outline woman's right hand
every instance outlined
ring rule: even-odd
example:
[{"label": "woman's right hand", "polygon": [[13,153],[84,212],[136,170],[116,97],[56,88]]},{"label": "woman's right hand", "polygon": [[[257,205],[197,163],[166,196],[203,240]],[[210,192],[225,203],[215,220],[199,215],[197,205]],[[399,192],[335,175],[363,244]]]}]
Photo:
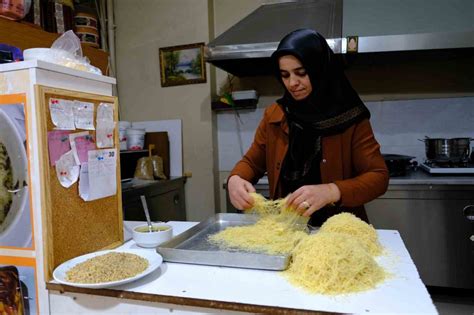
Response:
[{"label": "woman's right hand", "polygon": [[234,207],[240,210],[248,209],[253,206],[254,200],[249,194],[256,191],[252,184],[246,180],[242,179],[239,175],[234,175],[229,178],[227,185],[229,194],[230,201]]}]

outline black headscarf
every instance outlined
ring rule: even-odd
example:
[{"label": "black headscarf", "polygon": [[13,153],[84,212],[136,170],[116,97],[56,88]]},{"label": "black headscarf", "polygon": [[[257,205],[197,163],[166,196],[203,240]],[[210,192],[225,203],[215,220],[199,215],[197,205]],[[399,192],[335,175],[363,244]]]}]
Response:
[{"label": "black headscarf", "polygon": [[290,33],[281,40],[277,49],[272,55],[272,59],[279,81],[283,84],[280,73],[279,64],[279,57],[286,55],[292,55],[300,61],[309,76],[312,87],[312,93],[303,100],[296,101],[287,90],[281,99],[277,100],[285,112],[289,127],[289,148],[281,172],[285,194],[293,191],[303,185],[320,183],[319,163],[322,155],[321,148],[321,137],[337,134],[342,132],[355,123],[370,117],[370,113],[345,76],[341,62],[336,58],[323,36],[311,29],[300,29]]}]

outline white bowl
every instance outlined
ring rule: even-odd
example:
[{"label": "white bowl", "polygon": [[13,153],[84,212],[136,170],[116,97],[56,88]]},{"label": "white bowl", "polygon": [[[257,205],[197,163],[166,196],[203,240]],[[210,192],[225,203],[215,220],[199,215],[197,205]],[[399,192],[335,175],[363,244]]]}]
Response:
[{"label": "white bowl", "polygon": [[23,213],[29,211],[28,189],[23,184],[28,182],[27,159],[25,147],[20,133],[12,119],[2,110],[0,105],[0,141],[6,148],[11,163],[13,179],[13,183],[19,183],[20,191],[13,194],[12,201],[8,214],[2,224],[0,224],[0,244],[7,245],[3,242],[8,243],[4,237],[11,233],[15,233],[19,234],[24,233],[26,228],[31,230],[31,226],[24,226],[26,222],[21,223],[20,226],[16,227],[22,217],[29,217],[29,213]]},{"label": "white bowl", "polygon": [[157,231],[149,232],[147,224],[140,225],[135,227],[132,234],[133,235],[133,239],[138,246],[148,248],[152,248],[156,247],[160,244],[171,239],[173,234],[172,226],[167,224],[161,223],[152,223],[153,229],[160,229]]}]

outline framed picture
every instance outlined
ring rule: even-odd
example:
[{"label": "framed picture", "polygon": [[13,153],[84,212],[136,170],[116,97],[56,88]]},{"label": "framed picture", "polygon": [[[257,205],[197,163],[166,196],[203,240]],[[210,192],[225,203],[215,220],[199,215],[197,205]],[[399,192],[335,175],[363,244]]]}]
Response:
[{"label": "framed picture", "polygon": [[187,84],[204,83],[206,82],[206,69],[203,55],[204,49],[204,43],[197,43],[193,44],[168,47],[159,48],[160,63],[161,85],[163,87],[181,85]]}]

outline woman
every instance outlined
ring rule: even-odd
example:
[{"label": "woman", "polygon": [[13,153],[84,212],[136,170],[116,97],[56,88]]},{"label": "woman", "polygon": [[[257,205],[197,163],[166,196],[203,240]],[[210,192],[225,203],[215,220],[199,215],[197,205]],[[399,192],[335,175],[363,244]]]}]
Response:
[{"label": "woman", "polygon": [[271,199],[289,196],[286,204],[305,216],[311,216],[310,225],[321,225],[328,217],[343,211],[351,212],[368,222],[363,205],[383,194],[388,186],[388,171],[369,122],[370,113],[348,81],[341,67],[322,35],[310,29],[301,29],[293,32],[284,37],[272,57],[278,78],[285,88],[284,96],[267,108],[256,132],[254,141],[248,151],[231,172],[228,182],[231,203],[238,209],[246,209],[252,206],[254,199],[248,194],[255,191],[253,184],[267,172]]}]

